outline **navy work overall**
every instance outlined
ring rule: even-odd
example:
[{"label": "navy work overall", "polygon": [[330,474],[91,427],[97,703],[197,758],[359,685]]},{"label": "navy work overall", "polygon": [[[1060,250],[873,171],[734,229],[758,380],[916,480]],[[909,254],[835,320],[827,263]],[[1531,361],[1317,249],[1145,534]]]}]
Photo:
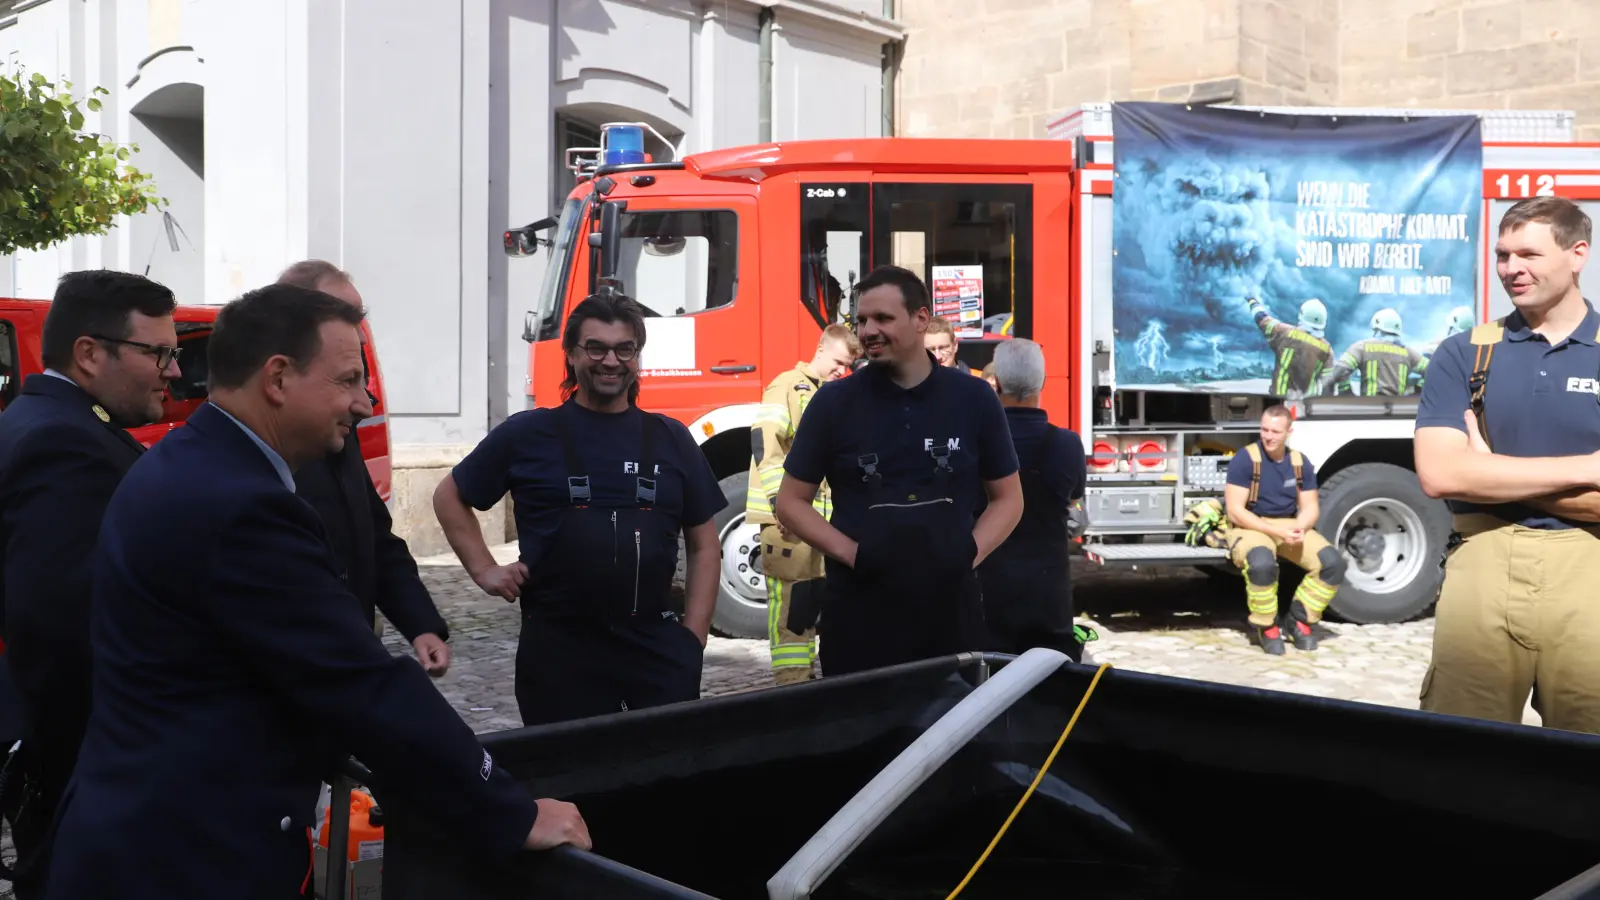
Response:
[{"label": "navy work overall", "polygon": [[1032,647],[1045,647],[1062,651],[1075,661],[1081,661],[1082,645],[1074,634],[1070,570],[1068,512],[1053,489],[1048,475],[1062,470],[1068,464],[1061,451],[1057,426],[1049,426],[1042,465],[1020,467],[1019,476],[1024,502],[1023,514],[1015,529],[978,568],[989,643],[984,649],[1019,655]]},{"label": "navy work overall", "polygon": [[671,588],[676,566],[679,522],[656,508],[656,467],[653,449],[654,415],[634,409],[627,414],[637,419],[642,433],[640,460],[632,475],[635,486],[633,503],[610,506],[592,504],[591,476],[577,447],[569,408],[558,409],[556,426],[562,444],[569,504],[553,540],[524,589],[524,620],[516,661],[516,697],[524,724],[529,726],[695,699],[699,696],[702,647],[671,606]]},{"label": "navy work overall", "polygon": [[952,465],[952,449],[948,444],[932,446],[909,472],[892,480],[886,479],[876,450],[888,445],[878,426],[889,418],[877,415],[869,394],[864,422],[872,439],[857,459],[857,472],[867,488],[867,508],[855,530],[858,550],[854,568],[828,564],[828,599],[819,624],[819,660],[824,676],[844,674],[978,649],[983,631],[980,591],[972,565],[978,551],[972,532],[974,521],[954,496],[958,473]]}]

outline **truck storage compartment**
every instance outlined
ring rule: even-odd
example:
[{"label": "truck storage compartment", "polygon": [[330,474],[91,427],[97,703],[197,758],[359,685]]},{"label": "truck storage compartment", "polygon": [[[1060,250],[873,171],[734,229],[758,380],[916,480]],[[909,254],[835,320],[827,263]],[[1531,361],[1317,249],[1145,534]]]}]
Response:
[{"label": "truck storage compartment", "polygon": [[[1040,786],[961,896],[965,898],[1391,897],[1538,898],[1600,863],[1600,784],[1591,777],[1600,737],[1425,714],[1407,710],[1113,670],[1106,673]],[[979,661],[950,657],[864,674],[484,737],[497,762],[526,778],[530,793],[578,802],[591,828],[595,853],[564,849],[496,864],[477,855],[397,798],[390,798],[383,891],[386,900],[707,897],[740,900],[767,898],[766,882],[874,774],[974,687]],[[1049,753],[1094,675],[1094,668],[1068,663],[995,719],[890,815],[813,893],[818,900],[946,898],[984,850]],[[1600,898],[1600,890],[1581,884],[1558,896]],[[1322,864],[1330,851],[1356,863]]]}]

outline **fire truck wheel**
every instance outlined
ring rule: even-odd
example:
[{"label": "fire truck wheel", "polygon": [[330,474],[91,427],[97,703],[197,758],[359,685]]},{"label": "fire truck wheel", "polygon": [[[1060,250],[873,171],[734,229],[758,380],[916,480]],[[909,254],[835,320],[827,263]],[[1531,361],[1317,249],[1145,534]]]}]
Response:
[{"label": "fire truck wheel", "polygon": [[[714,632],[724,637],[764,639],[768,637],[766,583],[761,564],[758,526],[744,521],[749,471],[742,471],[722,479],[719,484],[729,505],[714,518],[722,550],[717,602],[712,624]],[[686,564],[681,535],[677,581],[682,584]]]},{"label": "fire truck wheel", "polygon": [[1364,463],[1341,469],[1321,484],[1319,532],[1339,550],[1345,561],[1344,575],[1329,609],[1341,619],[1358,624],[1394,623],[1409,620],[1428,610],[1434,603],[1441,577],[1440,560],[1452,520],[1445,502],[1428,497],[1422,490],[1416,474],[1409,469],[1387,463]]}]

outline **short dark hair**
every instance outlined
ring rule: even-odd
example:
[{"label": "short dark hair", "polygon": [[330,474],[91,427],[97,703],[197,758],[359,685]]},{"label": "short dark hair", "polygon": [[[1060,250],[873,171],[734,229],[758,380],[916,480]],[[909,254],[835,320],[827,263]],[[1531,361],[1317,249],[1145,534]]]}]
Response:
[{"label": "short dark hair", "polygon": [[324,260],[316,259],[308,259],[293,264],[284,270],[277,279],[277,284],[288,284],[310,289],[318,289],[317,285],[326,278],[353,284],[353,280],[347,272]]},{"label": "short dark hair", "polygon": [[[626,295],[617,292],[589,295],[575,307],[569,316],[561,338],[564,355],[569,355],[576,347],[583,322],[594,319],[609,324],[622,322],[628,325],[634,334],[637,350],[642,353],[647,338],[642,305]],[[569,362],[565,362],[565,377],[560,386],[563,401],[570,398],[577,388],[576,372]],[[630,386],[628,399],[631,404],[636,401],[641,389],[637,377]]]},{"label": "short dark hair", "polygon": [[927,309],[932,313],[928,291],[922,279],[908,269],[891,265],[882,265],[869,272],[854,288],[857,297],[876,287],[890,285],[897,287],[903,295],[908,313],[914,313],[918,309]]},{"label": "short dark hair", "polygon": [[274,284],[247,292],[225,306],[218,314],[207,350],[210,390],[242,387],[273,355],[283,355],[294,361],[297,370],[304,371],[322,349],[320,329],[325,322],[339,321],[358,327],[365,315],[360,308],[319,291],[288,284]]},{"label": "short dark hair", "polygon": [[[61,371],[72,362],[74,343],[81,337],[93,335],[114,341],[126,340],[132,332],[131,314],[135,312],[154,318],[172,314],[177,304],[172,291],[163,285],[143,276],[131,273],[100,269],[71,272],[61,276],[43,326],[41,345],[44,366]],[[121,345],[114,344],[109,348],[113,354],[120,354]]]},{"label": "short dark hair", "polygon": [[1573,200],[1555,196],[1537,196],[1519,201],[1510,208],[1501,220],[1498,233],[1502,235],[1533,222],[1543,223],[1550,226],[1553,239],[1562,250],[1570,250],[1578,241],[1589,242],[1591,238],[1591,219]]}]

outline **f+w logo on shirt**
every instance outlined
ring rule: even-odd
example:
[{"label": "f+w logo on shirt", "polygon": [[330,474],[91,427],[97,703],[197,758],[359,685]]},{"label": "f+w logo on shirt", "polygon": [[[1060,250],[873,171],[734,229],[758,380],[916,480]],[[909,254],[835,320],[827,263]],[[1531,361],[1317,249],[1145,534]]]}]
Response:
[{"label": "f+w logo on shirt", "polygon": [[[639,465],[637,461],[624,461],[623,466],[624,474],[638,474],[639,470]],[[654,467],[654,474],[660,475],[660,467],[657,463]]]},{"label": "f+w logo on shirt", "polygon": [[1567,392],[1578,392],[1596,394],[1600,394],[1600,379],[1588,378],[1568,377],[1566,387]]},{"label": "f+w logo on shirt", "polygon": [[[960,438],[950,438],[946,441],[949,451],[960,451]],[[925,438],[924,443],[924,451],[931,451],[935,444],[935,439]]]}]

